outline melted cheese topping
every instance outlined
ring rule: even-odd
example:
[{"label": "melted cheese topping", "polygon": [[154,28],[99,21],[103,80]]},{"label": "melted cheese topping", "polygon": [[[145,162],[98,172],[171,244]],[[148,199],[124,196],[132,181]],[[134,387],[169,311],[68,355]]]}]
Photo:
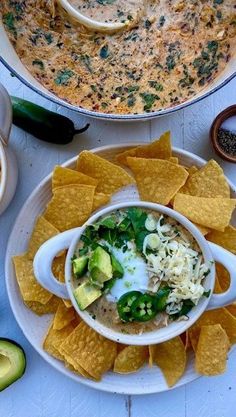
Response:
[{"label": "melted cheese topping", "polygon": [[[225,67],[234,51],[236,31],[236,9],[234,0],[192,0],[188,1],[174,0],[145,0],[145,10],[134,27],[111,35],[100,34],[91,32],[70,19],[68,15],[51,0],[2,0],[0,6],[5,27],[17,53],[26,67],[45,87],[66,101],[93,111],[122,114],[151,112],[176,105],[194,96],[214,79]],[[136,9],[122,9],[122,0],[91,0],[86,2],[87,6],[86,13],[103,13],[108,20],[116,15],[118,19],[122,19],[122,13],[132,21],[135,17]],[[78,7],[82,6],[81,0],[75,0]]]}]

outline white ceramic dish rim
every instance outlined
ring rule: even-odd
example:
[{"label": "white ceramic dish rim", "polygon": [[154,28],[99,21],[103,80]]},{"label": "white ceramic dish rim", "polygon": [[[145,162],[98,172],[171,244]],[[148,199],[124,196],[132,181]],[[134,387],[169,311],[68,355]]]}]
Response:
[{"label": "white ceramic dish rim", "polygon": [[[109,114],[88,110],[83,108],[69,103],[53,94],[45,88],[35,79],[32,80],[29,72],[27,71],[29,75],[29,79],[27,79],[26,75],[15,69],[8,61],[7,56],[2,56],[1,49],[0,51],[0,62],[23,83],[35,92],[39,94],[43,97],[57,104],[86,116],[99,119],[114,121],[142,121],[154,119],[162,116],[167,115],[179,110],[190,106],[191,105],[199,102],[205,98],[216,92],[231,81],[236,75],[236,68],[232,70],[228,76],[220,81],[218,79],[221,74],[215,79],[214,85],[210,85],[199,93],[196,97],[186,101],[176,106],[150,113],[130,114],[124,115],[108,113]],[[13,50],[15,55],[20,60],[15,51],[8,38],[0,17],[0,28],[2,28],[8,40],[9,47]]]},{"label": "white ceramic dish rim", "polygon": [[[200,375],[188,375],[187,382],[185,379],[181,379],[174,387],[170,388],[166,385],[160,389],[155,385],[142,386],[138,389],[129,385],[129,389],[115,388],[107,382],[102,381],[99,383],[93,381],[79,376],[69,371],[58,361],[49,355],[43,350],[41,346],[34,345],[24,325],[19,319],[17,309],[14,303],[14,298],[11,292],[10,282],[8,279],[11,273],[11,261],[10,244],[15,234],[15,226],[27,206],[29,199],[35,199],[36,196],[41,188],[45,187],[46,183],[52,178],[52,172],[42,180],[31,194],[23,205],[16,219],[9,237],[9,242],[6,249],[5,268],[6,286],[9,302],[14,316],[21,330],[28,341],[43,359],[61,373],[75,381],[98,390],[117,394],[134,395],[154,394],[158,392],[162,392],[172,390],[182,386],[199,378],[200,378]],[[173,154],[181,154],[185,157],[195,161],[193,163],[202,166],[206,163],[206,160],[186,150],[175,147],[172,147]],[[93,148],[92,151],[96,153],[99,152],[118,148],[122,146],[132,147],[147,144],[144,142],[135,142],[133,143],[129,142],[118,145],[106,145],[101,147]],[[63,163],[62,166],[70,166],[75,165],[76,159],[78,157],[73,157]],[[227,179],[231,188],[235,193],[236,187],[229,179]],[[236,348],[232,347],[230,353]]]},{"label": "white ceramic dish rim", "polygon": [[7,168],[6,153],[5,155],[4,145],[3,145],[0,140],[0,164],[1,170],[0,189],[0,205],[2,200],[6,189],[8,169]]}]

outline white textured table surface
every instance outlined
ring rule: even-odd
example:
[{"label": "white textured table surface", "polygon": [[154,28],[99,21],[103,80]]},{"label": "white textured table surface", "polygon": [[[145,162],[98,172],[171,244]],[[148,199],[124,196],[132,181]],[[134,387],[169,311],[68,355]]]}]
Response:
[{"label": "white textured table surface", "polygon": [[[224,108],[232,104],[236,104],[236,79],[214,95],[195,105],[172,115],[151,122],[131,123],[114,123],[90,120],[90,129],[84,134],[75,138],[72,144],[62,147],[46,144],[13,127],[11,135],[11,145],[16,153],[20,172],[17,193],[9,208],[0,219],[0,337],[8,337],[16,340],[24,347],[27,357],[27,369],[23,378],[0,394],[0,417],[153,417],[231,417],[235,415],[236,381],[236,350],[231,354],[228,361],[228,370],[224,375],[217,377],[201,378],[186,386],[162,394],[134,397],[107,394],[87,388],[68,379],[49,366],[33,349],[22,334],[11,312],[5,289],[4,264],[5,250],[9,234],[20,208],[37,184],[53,169],[54,165],[62,162],[78,153],[81,149],[99,146],[104,144],[143,140],[148,141],[157,137],[165,130],[171,129],[173,144],[191,151],[207,159],[212,155],[217,159],[213,152],[208,139],[209,127],[215,115]],[[36,94],[23,85],[0,64],[0,80],[10,93],[33,101],[49,109],[66,114],[75,121],[77,126],[81,126],[88,120],[51,103]],[[219,161],[232,181],[236,181],[236,165]]]}]

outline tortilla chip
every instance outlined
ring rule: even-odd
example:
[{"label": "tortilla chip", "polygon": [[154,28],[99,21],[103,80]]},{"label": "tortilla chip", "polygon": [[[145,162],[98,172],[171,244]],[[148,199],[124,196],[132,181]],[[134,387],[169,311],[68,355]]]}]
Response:
[{"label": "tortilla chip", "polygon": [[40,216],[37,220],[34,226],[34,228],[29,242],[27,255],[30,260],[33,260],[35,255],[42,244],[59,233],[59,230],[57,229],[42,216]]},{"label": "tortilla chip", "polygon": [[135,183],[133,179],[125,170],[118,166],[102,158],[95,154],[88,151],[84,151],[80,153],[77,163],[77,169],[81,172],[94,178],[98,180],[98,185],[96,191],[101,192],[105,194],[111,194],[115,192],[122,187]]},{"label": "tortilla chip", "polygon": [[189,330],[189,334],[192,346],[195,352],[196,350],[197,346],[201,328],[202,326],[220,324],[226,332],[231,344],[236,343],[236,319],[225,307],[220,309],[216,309],[204,312],[203,314],[197,321]]},{"label": "tortilla chip", "polygon": [[186,331],[180,335],[182,341],[185,347],[185,349],[186,351],[190,349],[191,347],[191,342],[189,336],[188,330]]},{"label": "tortilla chip", "polygon": [[174,209],[179,212],[185,216],[190,220],[200,225],[208,227],[216,230],[223,231],[229,224],[234,207],[235,209],[236,199],[210,198],[197,197],[179,193],[175,196],[174,203]]},{"label": "tortilla chip", "polygon": [[114,372],[123,374],[135,372],[141,368],[144,364],[146,361],[148,357],[148,348],[145,346],[135,346],[131,345],[133,346],[128,346],[124,348],[121,352],[119,352],[115,360],[113,370]]},{"label": "tortilla chip", "polygon": [[76,313],[73,307],[67,308],[63,302],[61,301],[59,304],[54,318],[53,327],[54,330],[60,330],[62,329],[72,322],[75,318]]},{"label": "tortilla chip", "polygon": [[176,157],[171,157],[167,160],[170,162],[177,164],[179,164],[179,159]]},{"label": "tortilla chip", "polygon": [[[230,274],[222,264],[216,263],[216,272],[217,272],[215,284],[215,292],[218,293],[223,293],[228,290],[230,283]],[[236,295],[235,297],[235,302],[225,307],[235,318],[236,316]]]},{"label": "tortilla chip", "polygon": [[117,162],[124,165],[127,165],[127,157],[135,157],[165,159],[169,159],[172,154],[170,137],[170,133],[171,132],[167,131],[158,139],[153,142],[149,144],[136,147],[130,149],[122,153],[117,155],[116,158]]},{"label": "tortilla chip", "polygon": [[75,170],[70,169],[59,166],[56,166],[54,169],[52,179],[52,188],[53,192],[56,188],[67,185],[78,184],[91,185],[96,187],[98,182],[97,180]]},{"label": "tortilla chip", "polygon": [[76,227],[81,226],[88,218],[92,211],[95,186],[85,185],[72,185],[55,189],[52,199],[49,203],[44,214],[45,218],[61,231],[64,231]]},{"label": "tortilla chip", "polygon": [[200,197],[217,198],[230,198],[230,188],[223,171],[216,161],[210,160],[206,165],[196,172],[189,177],[186,185],[191,195]]},{"label": "tortilla chip", "polygon": [[102,193],[95,193],[94,195],[93,206],[92,211],[94,211],[107,204],[110,202],[111,195]]},{"label": "tortilla chip", "polygon": [[42,287],[37,281],[34,275],[33,270],[33,261],[28,259],[27,254],[16,256],[13,257],[13,261],[15,268],[16,277],[20,290],[22,297],[24,301],[35,301],[40,303],[45,304],[51,299],[53,295]]},{"label": "tortilla chip", "polygon": [[216,262],[215,266],[216,268],[216,272],[219,282],[220,287],[222,291],[223,292],[227,291],[230,285],[230,275],[227,269],[221,264],[217,262]]},{"label": "tortilla chip", "polygon": [[207,239],[208,240],[217,244],[223,247],[233,253],[236,254],[236,230],[233,226],[229,225],[223,232],[216,231],[212,231],[208,234]]},{"label": "tortilla chip", "polygon": [[132,158],[128,157],[127,160],[129,166],[133,172],[136,180],[139,193],[142,200],[167,205],[174,196],[183,185],[188,177],[188,173],[185,169],[178,165],[165,160],[151,159],[147,160],[143,158]]},{"label": "tortilla chip", "polygon": [[74,328],[73,324],[71,323],[62,329],[60,330],[55,330],[53,327],[53,322],[52,322],[49,328],[44,341],[43,344],[43,349],[49,353],[49,354],[58,359],[62,361],[64,360],[64,359],[63,355],[59,352],[59,348],[63,342],[72,332]]},{"label": "tortilla chip", "polygon": [[53,295],[51,299],[45,304],[42,304],[38,302],[34,301],[24,301],[24,304],[31,310],[36,314],[40,316],[46,314],[50,314],[55,313],[57,309],[60,302],[60,299],[54,295]]},{"label": "tortilla chip", "polygon": [[202,326],[196,351],[196,355],[195,366],[196,372],[202,375],[208,376],[212,376],[216,375],[221,374],[225,371],[226,367],[227,355],[230,345],[228,337],[225,331],[219,323],[214,325],[206,326]]},{"label": "tortilla chip", "polygon": [[197,172],[198,172],[198,168],[194,166],[190,166],[192,167],[184,167],[187,171],[189,174],[189,176],[186,182],[181,188],[179,191],[179,193],[187,194],[191,194],[191,193],[188,186],[189,180],[191,176]]},{"label": "tortilla chip", "polygon": [[98,380],[101,378],[102,374],[109,370],[113,365],[117,352],[117,347],[115,343],[105,338],[97,333],[83,322],[81,322],[67,338],[60,347],[60,351],[65,357],[67,361],[73,365],[77,371],[81,367],[93,377]]},{"label": "tortilla chip", "polygon": [[[65,274],[64,270],[65,266],[66,253],[62,253],[64,254],[59,257],[53,259],[52,271],[54,275],[58,280],[59,282],[64,283],[65,283]],[[63,299],[63,301],[66,307],[69,308],[73,305],[69,299]]]},{"label": "tortilla chip", "polygon": [[[81,367],[77,364],[77,369],[75,369],[72,363],[67,362],[67,361],[64,356],[64,363],[66,368],[75,373],[86,378],[93,379],[95,379],[90,375]],[[73,360],[72,361],[73,363]]]},{"label": "tortilla chip", "polygon": [[203,235],[204,236],[205,236],[212,230],[204,226],[198,225],[200,224],[195,224],[195,225]]},{"label": "tortilla chip", "polygon": [[184,373],[187,359],[186,352],[184,344],[179,336],[166,342],[155,345],[153,345],[152,350],[153,362],[160,368],[163,373],[167,383],[170,388],[177,383]]}]

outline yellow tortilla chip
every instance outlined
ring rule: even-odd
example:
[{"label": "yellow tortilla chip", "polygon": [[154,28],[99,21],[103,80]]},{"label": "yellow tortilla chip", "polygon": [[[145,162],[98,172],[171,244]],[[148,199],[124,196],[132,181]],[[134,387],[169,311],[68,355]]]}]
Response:
[{"label": "yellow tortilla chip", "polygon": [[13,261],[15,268],[16,277],[20,290],[22,297],[24,301],[35,301],[40,303],[45,304],[51,299],[53,295],[41,286],[40,286],[35,277],[33,271],[33,261],[28,259],[27,254],[16,256],[13,257]]},{"label": "yellow tortilla chip", "polygon": [[113,367],[114,372],[123,374],[135,372],[143,366],[147,359],[148,355],[148,348],[145,346],[137,346],[131,345],[133,346],[128,346],[124,348],[121,352],[119,352],[115,360],[114,365],[114,369]]},{"label": "yellow tortilla chip", "polygon": [[219,282],[220,287],[222,291],[223,292],[227,291],[229,287],[230,283],[230,275],[227,269],[221,264],[217,262],[216,262],[215,266],[216,268],[216,272]]},{"label": "yellow tortilla chip", "polygon": [[227,355],[230,345],[228,337],[225,331],[219,323],[214,325],[206,326],[202,326],[196,351],[195,368],[197,373],[207,376],[212,376],[216,375],[221,374],[225,371],[226,367]]},{"label": "yellow tortilla chip", "polygon": [[64,359],[63,355],[59,352],[59,348],[63,342],[72,332],[74,329],[74,327],[72,323],[68,324],[67,326],[60,330],[55,330],[53,327],[53,323],[52,323],[49,328],[44,341],[43,344],[43,349],[49,353],[49,354],[58,359],[63,361]]},{"label": "yellow tortilla chip", "polygon": [[102,193],[95,193],[94,195],[93,206],[92,211],[94,211],[107,204],[110,202],[111,195]]},{"label": "yellow tortilla chip", "polygon": [[[77,364],[77,369],[75,369],[72,363],[67,362],[67,361],[64,356],[64,361],[65,367],[72,371],[73,372],[80,375],[81,376],[86,377],[84,378],[95,379],[90,375],[81,367]],[[72,362],[74,362],[73,359]]]},{"label": "yellow tortilla chip", "polygon": [[201,197],[211,197],[215,198],[219,197],[226,198],[230,198],[230,188],[223,171],[216,161],[210,160],[206,165],[196,172],[189,177],[186,185],[191,195]]},{"label": "yellow tortilla chip", "polygon": [[[215,284],[215,292],[218,293],[223,293],[228,290],[230,283],[230,277],[229,273],[226,269],[222,264],[216,263],[216,272],[217,272]],[[235,318],[236,316],[236,295],[235,297],[235,302],[225,307]]]},{"label": "yellow tortilla chip", "polygon": [[98,182],[97,180],[82,173],[75,170],[70,169],[59,166],[56,166],[54,169],[52,179],[52,188],[53,192],[56,188],[63,186],[75,184],[78,184],[91,185],[96,187]]},{"label": "yellow tortilla chip", "polygon": [[194,173],[198,172],[198,168],[194,166],[190,166],[192,167],[184,167],[187,171],[189,174],[189,176],[186,182],[181,188],[179,191],[179,193],[187,194],[191,194],[191,193],[188,186],[189,180],[193,174],[196,174]]},{"label": "yellow tortilla chip", "polygon": [[76,227],[80,226],[87,220],[90,215],[92,211],[94,194],[95,187],[88,185],[72,185],[55,189],[52,199],[49,203],[44,214],[44,217],[57,228],[61,231],[64,231]]},{"label": "yellow tortilla chip", "polygon": [[60,330],[62,329],[72,322],[75,318],[76,313],[73,307],[67,308],[63,302],[61,301],[59,304],[54,318],[53,327],[54,330]]},{"label": "yellow tortilla chip", "polygon": [[101,378],[102,374],[109,370],[113,365],[117,352],[117,347],[115,343],[105,338],[97,333],[83,322],[81,322],[61,345],[60,348],[60,353],[62,353],[68,362],[72,364],[76,370],[81,367],[93,377],[98,380]]},{"label": "yellow tortilla chip", "polygon": [[184,373],[187,359],[186,352],[184,344],[179,336],[166,342],[155,345],[151,348],[152,352],[153,361],[162,371],[167,383],[170,388],[177,383]]},{"label": "yellow tortilla chip", "polygon": [[116,159],[120,164],[127,165],[127,157],[137,157],[148,158],[167,159],[171,158],[172,154],[170,136],[170,131],[166,131],[160,138],[149,144],[136,147],[130,149],[116,156]]},{"label": "yellow tortilla chip", "polygon": [[101,192],[105,194],[111,194],[123,187],[134,183],[133,178],[122,168],[102,158],[95,154],[88,151],[84,151],[80,153],[77,163],[77,169],[81,172],[94,178],[98,180],[98,185],[96,191]]},{"label": "yellow tortilla chip", "polygon": [[[54,275],[58,280],[59,282],[64,283],[65,281],[65,274],[64,269],[65,265],[66,253],[65,253],[59,257],[55,258],[53,261],[52,270]],[[71,301],[67,299],[63,299],[63,301],[66,307],[68,308],[72,306],[72,305]]]},{"label": "yellow tortilla chip", "polygon": [[205,236],[212,230],[204,226],[197,224],[195,224],[195,225],[203,235],[204,236]]},{"label": "yellow tortilla chip", "polygon": [[223,247],[233,253],[236,254],[236,230],[233,226],[229,225],[223,232],[216,231],[212,231],[208,234],[207,239],[208,240],[217,244]]},{"label": "yellow tortilla chip", "polygon": [[188,177],[188,173],[185,169],[178,165],[165,160],[157,159],[149,159],[147,164],[147,160],[143,158],[132,158],[128,157],[127,160],[129,166],[134,174],[141,200],[167,205],[174,196],[183,185]]},{"label": "yellow tortilla chip", "polygon": [[220,324],[226,332],[231,344],[236,343],[236,319],[225,307],[220,309],[216,309],[204,312],[203,314],[197,321],[189,330],[189,334],[192,346],[195,352],[197,347],[200,331],[202,326],[209,325]]},{"label": "yellow tortilla chip", "polygon": [[171,157],[168,159],[169,161],[170,162],[177,164],[179,163],[179,161],[177,157]]},{"label": "yellow tortilla chip", "polygon": [[29,243],[27,255],[29,259],[33,260],[36,253],[42,244],[51,238],[59,233],[59,230],[57,229],[42,216],[40,216],[37,220],[34,227]]},{"label": "yellow tortilla chip", "polygon": [[36,314],[40,316],[46,314],[48,314],[55,313],[57,309],[60,302],[60,299],[54,295],[50,299],[46,304],[42,304],[36,301],[24,301],[24,304],[31,310]]},{"label": "yellow tortilla chip", "polygon": [[175,196],[174,203],[174,209],[179,212],[185,216],[190,220],[200,225],[208,227],[216,230],[223,231],[229,225],[232,213],[235,207],[236,201],[235,199],[213,198],[207,198],[192,196],[184,194],[179,193]]}]

